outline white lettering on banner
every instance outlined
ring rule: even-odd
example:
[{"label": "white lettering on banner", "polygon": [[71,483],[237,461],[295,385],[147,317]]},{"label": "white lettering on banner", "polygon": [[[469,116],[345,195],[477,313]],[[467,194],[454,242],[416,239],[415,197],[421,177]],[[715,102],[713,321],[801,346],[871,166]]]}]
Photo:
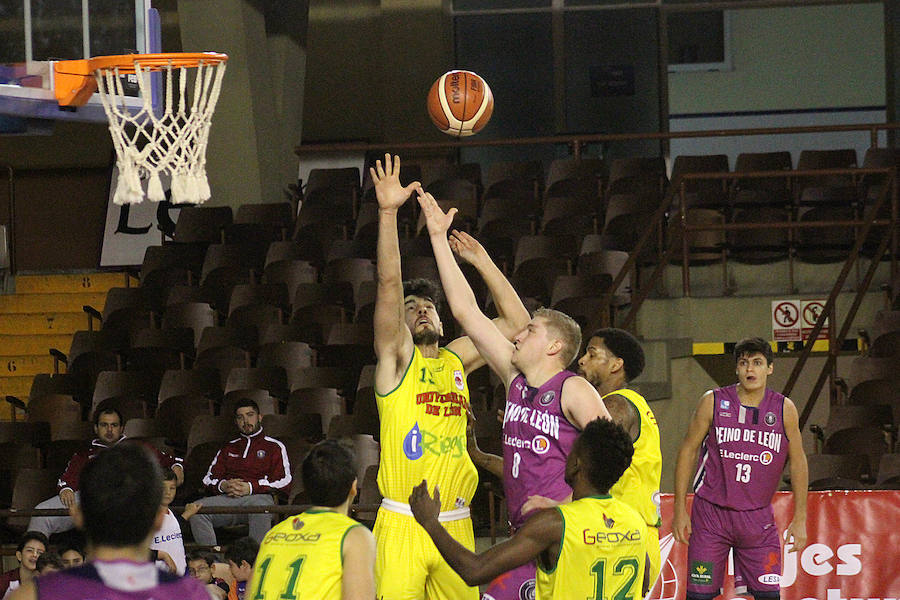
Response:
[{"label": "white lettering on banner", "polygon": [[[862,553],[861,544],[843,544],[837,550],[837,557],[840,562],[835,567],[831,563],[831,559],[835,557],[835,553],[829,546],[819,543],[814,543],[807,546],[800,554],[800,564],[804,572],[816,576],[823,576],[834,570],[838,575],[847,576],[858,575],[862,570],[862,563],[859,557]],[[783,555],[783,566],[782,587],[789,587],[795,582],[797,574],[797,552],[789,552],[792,546],[791,544],[785,544]]]}]

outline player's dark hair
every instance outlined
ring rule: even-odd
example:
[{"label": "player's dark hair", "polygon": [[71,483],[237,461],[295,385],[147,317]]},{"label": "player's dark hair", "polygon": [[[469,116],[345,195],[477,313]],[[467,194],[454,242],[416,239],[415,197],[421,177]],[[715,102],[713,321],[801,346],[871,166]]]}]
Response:
[{"label": "player's dark hair", "polygon": [[598,493],[605,494],[617,482],[631,463],[634,450],[631,438],[624,428],[614,422],[604,418],[597,418],[586,425],[576,441],[576,448],[579,458],[587,462],[587,478]]},{"label": "player's dark hair", "polygon": [[57,545],[57,550],[60,556],[70,551],[76,551],[84,560],[85,553],[83,544],[78,541],[71,536],[69,538]]},{"label": "player's dark hair", "polygon": [[224,556],[225,560],[233,562],[239,566],[245,561],[250,565],[253,566],[259,550],[259,545],[256,541],[249,537],[242,537],[234,541],[229,547]]},{"label": "player's dark hair", "polygon": [[177,482],[177,475],[173,470],[169,469],[165,469],[163,472],[163,481],[173,481]]},{"label": "player's dark hair", "polygon": [[113,447],[100,453],[86,465],[81,476],[80,504],[84,519],[84,528],[87,539],[92,546],[123,547],[137,545],[144,541],[151,532],[162,500],[162,468],[146,448],[137,444],[127,444]]},{"label": "player's dark hair", "polygon": [[206,552],[194,551],[187,554],[185,558],[187,564],[194,561],[202,560],[206,562],[208,566],[212,567],[214,560],[212,554]]},{"label": "player's dark hair", "polygon": [[351,451],[336,440],[325,440],[315,445],[308,453],[302,464],[302,479],[307,496],[310,502],[320,506],[335,507],[341,505],[347,498],[353,483],[357,478],[354,455]]},{"label": "player's dark hair", "polygon": [[434,281],[423,278],[417,278],[403,281],[403,294],[404,298],[411,295],[430,300],[434,304],[437,311],[440,312],[443,299],[442,291],[439,285]]},{"label": "player's dark hair", "polygon": [[38,531],[30,530],[23,534],[17,547],[17,552],[21,552],[29,541],[37,541],[43,544],[46,550],[49,546],[49,541],[46,535]]},{"label": "player's dark hair", "polygon": [[619,328],[602,328],[595,331],[591,336],[601,338],[605,346],[614,355],[623,360],[626,377],[626,381],[630,381],[639,376],[645,367],[645,356],[641,345],[631,333]]},{"label": "player's dark hair", "polygon": [[237,401],[233,408],[232,415],[235,419],[237,416],[237,412],[240,408],[249,407],[253,408],[257,414],[260,414],[260,410],[258,405],[253,399],[244,397],[238,400]]},{"label": "player's dark hair", "polygon": [[756,353],[762,354],[766,358],[767,365],[772,363],[774,359],[774,354],[769,343],[765,340],[759,337],[754,337],[750,338],[744,338],[737,343],[734,349],[734,359],[736,364],[741,357],[750,356]]},{"label": "player's dark hair", "polygon": [[93,417],[93,424],[96,428],[99,424],[99,419],[101,415],[110,414],[114,414],[118,416],[119,421],[120,425],[124,425],[125,421],[123,416],[121,412],[117,409],[113,407],[103,407],[95,411]]},{"label": "player's dark hair", "polygon": [[63,570],[65,566],[59,553],[52,551],[45,551],[36,559],[36,571],[41,572],[46,566],[52,566],[59,570]]}]

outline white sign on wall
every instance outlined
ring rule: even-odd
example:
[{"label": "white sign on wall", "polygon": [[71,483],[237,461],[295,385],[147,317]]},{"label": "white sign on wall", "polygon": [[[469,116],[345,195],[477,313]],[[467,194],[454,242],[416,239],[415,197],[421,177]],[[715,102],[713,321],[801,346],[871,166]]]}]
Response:
[{"label": "white sign on wall", "polygon": [[[801,330],[802,338],[805,342],[810,336],[817,320],[824,310],[827,299],[813,299],[809,300],[803,300],[800,302]],[[829,320],[826,318],[822,328],[819,333],[817,339],[828,339],[829,335]]]},{"label": "white sign on wall", "polygon": [[[161,176],[162,184],[165,191],[167,200],[157,203],[145,199],[142,203],[121,206],[114,203],[113,199],[118,177],[118,169],[114,167],[111,179],[104,235],[100,263],[100,267],[127,266],[141,265],[147,247],[161,244],[164,238],[164,232],[170,235],[174,232],[174,226],[181,208],[173,206],[169,200],[170,181],[168,176]],[[147,182],[143,182],[145,194]]]},{"label": "white sign on wall", "polygon": [[800,320],[801,304],[799,300],[774,300],[771,302],[772,326],[772,339],[777,342],[784,341],[802,341]]}]

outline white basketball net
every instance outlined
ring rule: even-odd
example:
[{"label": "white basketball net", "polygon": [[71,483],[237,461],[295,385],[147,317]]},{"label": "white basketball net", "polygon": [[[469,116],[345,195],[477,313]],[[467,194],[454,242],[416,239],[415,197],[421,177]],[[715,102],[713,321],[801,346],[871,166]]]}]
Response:
[{"label": "white basketball net", "polygon": [[[166,76],[164,106],[158,115],[152,110],[151,69],[135,61],[135,73],[143,102],[141,109],[132,116],[122,101],[124,94],[118,66],[95,70],[100,98],[109,120],[109,128],[117,155],[118,181],[113,200],[118,205],[142,202],[144,195],[141,179],[149,179],[146,196],[154,202],[166,199],[159,174],[164,173],[171,176],[171,199],[173,203],[200,204],[210,198],[210,189],[206,174],[206,151],[211,120],[220,91],[226,62],[201,63],[196,67],[173,67],[169,65],[160,69]],[[192,98],[186,94],[189,70],[195,73]],[[178,83],[177,104],[173,100],[173,75],[177,75]]]}]

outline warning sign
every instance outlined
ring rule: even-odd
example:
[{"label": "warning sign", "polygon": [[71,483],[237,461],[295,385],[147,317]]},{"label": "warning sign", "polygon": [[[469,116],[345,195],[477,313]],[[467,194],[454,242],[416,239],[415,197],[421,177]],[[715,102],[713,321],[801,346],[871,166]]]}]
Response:
[{"label": "warning sign", "polygon": [[776,341],[801,341],[800,313],[801,309],[800,301],[794,300],[777,300],[772,302],[772,328],[773,334],[772,339]]},{"label": "warning sign", "polygon": [[[801,332],[803,341],[809,339],[812,330],[820,316],[824,311],[826,299],[816,299],[814,300],[802,300],[800,303],[801,325]],[[817,339],[829,339],[829,322],[827,317]]]}]

